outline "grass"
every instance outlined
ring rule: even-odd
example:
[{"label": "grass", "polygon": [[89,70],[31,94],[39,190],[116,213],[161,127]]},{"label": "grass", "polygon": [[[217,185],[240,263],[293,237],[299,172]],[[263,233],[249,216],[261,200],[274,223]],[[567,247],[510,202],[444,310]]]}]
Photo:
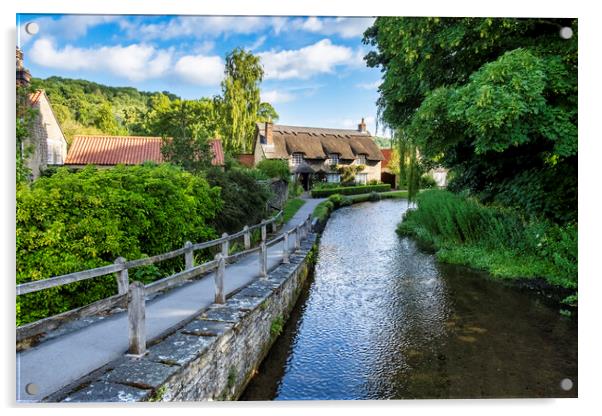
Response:
[{"label": "grass", "polygon": [[283,222],[285,223],[289,221],[301,207],[305,204],[305,200],[298,198],[294,198],[287,201],[283,210]]},{"label": "grass", "polygon": [[570,224],[562,226],[534,218],[525,218],[518,212],[501,207],[485,206],[474,200],[445,191],[433,190],[421,193],[417,199],[417,209],[408,211],[398,227],[398,233],[416,238],[418,243],[434,250],[439,260],[447,263],[463,265],[488,271],[494,277],[509,279],[542,278],[553,286],[577,291],[577,224]]}]

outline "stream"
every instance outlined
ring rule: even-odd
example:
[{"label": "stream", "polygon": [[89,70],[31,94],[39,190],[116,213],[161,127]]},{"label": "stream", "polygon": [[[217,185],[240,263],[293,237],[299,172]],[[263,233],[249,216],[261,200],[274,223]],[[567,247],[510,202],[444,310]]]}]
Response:
[{"label": "stream", "polygon": [[[240,400],[292,400],[493,398],[577,397],[577,320],[560,315],[558,307],[540,295],[490,277],[485,273],[457,266],[438,263],[433,254],[419,250],[411,239],[398,236],[394,230],[407,206],[407,200],[385,200],[375,203],[367,202],[339,209],[333,213],[322,235],[313,279],[309,281],[283,331],[242,396]],[[560,387],[564,378],[574,382],[569,391]]]}]

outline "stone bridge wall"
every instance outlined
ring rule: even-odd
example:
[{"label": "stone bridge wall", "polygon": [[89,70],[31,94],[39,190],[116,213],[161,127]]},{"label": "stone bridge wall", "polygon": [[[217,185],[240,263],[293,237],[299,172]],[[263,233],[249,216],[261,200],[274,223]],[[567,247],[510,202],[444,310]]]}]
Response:
[{"label": "stone bridge wall", "polygon": [[259,279],[229,298],[224,305],[213,305],[198,317],[173,334],[151,346],[143,358],[126,357],[115,363],[103,374],[63,398],[64,402],[158,401],[236,400],[242,393],[277,337],[300,293],[311,266],[310,254],[316,238],[315,234],[310,234],[299,250],[290,257],[290,264],[282,264],[272,271],[266,279]]}]

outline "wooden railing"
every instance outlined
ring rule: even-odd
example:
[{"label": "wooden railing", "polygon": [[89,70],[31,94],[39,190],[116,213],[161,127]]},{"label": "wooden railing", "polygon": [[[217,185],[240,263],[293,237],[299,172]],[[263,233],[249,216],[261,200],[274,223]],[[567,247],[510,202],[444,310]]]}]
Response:
[{"label": "wooden railing", "polygon": [[[298,226],[267,241],[267,227],[271,224],[272,234],[276,232],[279,218],[283,215],[281,210],[276,216],[250,227],[246,226],[240,231],[230,235],[224,233],[220,238],[195,244],[188,242],[180,249],[150,257],[127,261],[121,257],[115,260],[115,264],[17,285],[16,289],[17,295],[31,293],[80,281],[115,273],[118,287],[118,294],[79,308],[37,321],[17,328],[17,342],[57,327],[60,323],[75,317],[89,316],[119,306],[128,308],[129,332],[129,353],[135,355],[145,354],[146,348],[145,319],[145,299],[147,295],[171,288],[185,281],[215,270],[215,303],[225,303],[225,298],[223,282],[227,263],[232,263],[249,254],[259,252],[260,263],[259,277],[267,277],[267,248],[283,240],[283,263],[289,263],[288,237],[294,233],[296,238],[295,249],[299,249],[301,240],[305,238],[311,226],[311,216]],[[184,270],[146,285],[137,281],[129,283],[128,269],[154,264],[183,255],[185,264]],[[221,245],[221,252],[217,254],[213,260],[194,266],[194,251]],[[241,237],[244,241],[244,250],[230,255],[229,250],[230,242]],[[261,241],[258,247],[251,248],[251,231],[261,228]]]}]

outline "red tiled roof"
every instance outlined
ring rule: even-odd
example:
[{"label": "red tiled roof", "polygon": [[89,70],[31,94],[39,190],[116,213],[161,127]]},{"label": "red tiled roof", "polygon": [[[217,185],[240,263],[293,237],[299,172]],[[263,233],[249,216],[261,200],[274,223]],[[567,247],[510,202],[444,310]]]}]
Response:
[{"label": "red tiled roof", "polygon": [[250,168],[254,166],[255,161],[254,154],[239,154],[237,158],[240,163],[245,166]]},{"label": "red tiled roof", "polygon": [[214,157],[211,162],[213,166],[223,166],[225,163],[224,153],[223,150],[221,140],[217,139],[213,139],[215,140],[210,140],[209,143],[212,148],[213,153]]},{"label": "red tiled roof", "polygon": [[394,149],[380,149],[384,159],[381,164],[381,170],[384,170],[388,168],[388,165],[392,155],[392,150]]},{"label": "red tiled roof", "polygon": [[[65,161],[65,165],[85,165],[89,164],[100,165],[111,165],[122,164],[131,165],[140,164],[148,161],[159,163],[164,161],[161,151],[162,137],[120,136],[80,136],[74,136]],[[211,140],[210,144],[214,154],[211,164],[220,166],[224,164],[224,155],[220,140]]]}]

